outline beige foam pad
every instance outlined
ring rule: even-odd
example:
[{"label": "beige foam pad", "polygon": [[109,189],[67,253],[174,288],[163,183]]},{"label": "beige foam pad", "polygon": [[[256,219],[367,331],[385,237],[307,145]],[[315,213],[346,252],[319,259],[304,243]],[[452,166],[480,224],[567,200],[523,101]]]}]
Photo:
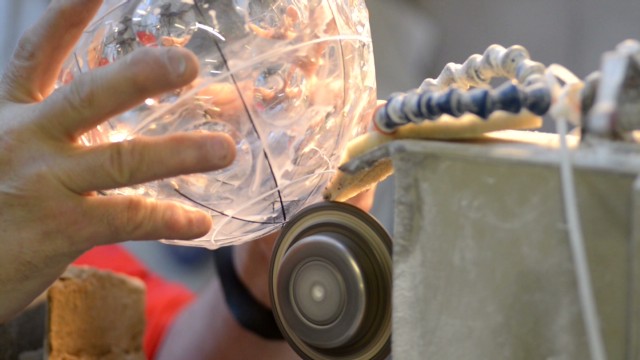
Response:
[{"label": "beige foam pad", "polygon": [[[377,132],[369,132],[351,141],[348,146],[342,158],[341,165],[390,141],[401,139],[450,140],[465,140],[479,138],[490,132],[506,130],[536,129],[542,125],[542,118],[524,110],[516,115],[502,111],[497,111],[486,120],[472,114],[466,114],[458,118],[447,115],[443,115],[435,121],[426,121],[419,124],[408,124],[398,129],[395,133],[388,135]],[[373,186],[393,173],[393,168],[390,159],[382,159],[368,167],[352,174],[341,171],[338,171],[324,191],[324,196],[326,200],[344,201]]]},{"label": "beige foam pad", "polygon": [[145,359],[142,346],[145,326],[144,308],[145,290],[144,284],[139,280],[131,277],[85,267],[70,267],[48,291],[48,321],[47,338],[49,359],[78,359],[89,360],[126,359],[130,360]]}]

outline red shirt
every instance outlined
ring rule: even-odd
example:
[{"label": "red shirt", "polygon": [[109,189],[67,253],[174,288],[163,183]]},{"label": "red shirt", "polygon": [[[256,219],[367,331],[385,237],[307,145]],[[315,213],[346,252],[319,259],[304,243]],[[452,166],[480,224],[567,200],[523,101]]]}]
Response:
[{"label": "red shirt", "polygon": [[144,338],[144,350],[148,359],[153,359],[161,343],[165,333],[184,306],[194,299],[194,294],[185,287],[179,284],[169,282],[151,272],[137,259],[122,247],[117,245],[110,245],[95,248],[84,254],[74,262],[74,265],[85,265],[128,275],[141,279],[146,284],[146,301],[145,308],[146,326]]}]

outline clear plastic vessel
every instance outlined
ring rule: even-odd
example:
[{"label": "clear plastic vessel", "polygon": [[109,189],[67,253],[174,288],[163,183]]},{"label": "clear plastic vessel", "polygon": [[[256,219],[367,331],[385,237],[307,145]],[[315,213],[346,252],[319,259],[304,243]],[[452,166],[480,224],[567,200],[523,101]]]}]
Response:
[{"label": "clear plastic vessel", "polygon": [[367,120],[363,114],[375,105],[375,77],[368,14],[363,0],[106,0],[97,17],[88,28],[60,75],[59,85],[63,86],[79,74],[112,63],[138,48],[146,46],[181,46],[191,50],[200,58],[201,74],[190,86],[146,101],[141,106],[111,119],[83,137],[82,141],[87,145],[124,140],[138,136],[154,136],[183,131],[221,131],[233,136],[237,146],[237,158],[230,167],[214,172],[184,176],[110,191],[109,195],[138,194],[161,199],[171,199],[208,211],[215,223],[211,233],[196,241],[166,241],[177,244],[213,248],[247,241],[277,230],[296,212],[320,199],[320,193],[334,172],[346,143],[355,136],[365,131]]}]

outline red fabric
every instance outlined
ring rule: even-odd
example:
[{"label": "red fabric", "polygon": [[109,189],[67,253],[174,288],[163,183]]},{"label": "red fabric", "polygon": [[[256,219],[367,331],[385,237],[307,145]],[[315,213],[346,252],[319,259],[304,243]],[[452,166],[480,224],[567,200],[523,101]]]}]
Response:
[{"label": "red fabric", "polygon": [[95,248],[84,254],[74,262],[74,265],[85,265],[116,272],[139,278],[145,283],[147,289],[145,306],[146,326],[144,341],[144,350],[148,359],[153,359],[166,331],[182,308],[194,299],[194,294],[185,287],[178,284],[169,282],[146,269],[143,264],[119,245],[110,245]]}]

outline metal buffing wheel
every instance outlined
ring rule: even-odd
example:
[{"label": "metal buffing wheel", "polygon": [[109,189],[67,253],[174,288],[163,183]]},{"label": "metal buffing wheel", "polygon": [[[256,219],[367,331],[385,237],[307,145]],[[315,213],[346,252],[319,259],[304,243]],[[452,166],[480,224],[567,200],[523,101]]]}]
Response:
[{"label": "metal buffing wheel", "polygon": [[391,239],[381,225],[369,215],[356,207],[344,203],[325,202],[304,209],[288,222],[276,244],[270,268],[270,291],[275,318],[284,336],[297,353],[305,359],[384,359],[390,355],[391,320]]}]

